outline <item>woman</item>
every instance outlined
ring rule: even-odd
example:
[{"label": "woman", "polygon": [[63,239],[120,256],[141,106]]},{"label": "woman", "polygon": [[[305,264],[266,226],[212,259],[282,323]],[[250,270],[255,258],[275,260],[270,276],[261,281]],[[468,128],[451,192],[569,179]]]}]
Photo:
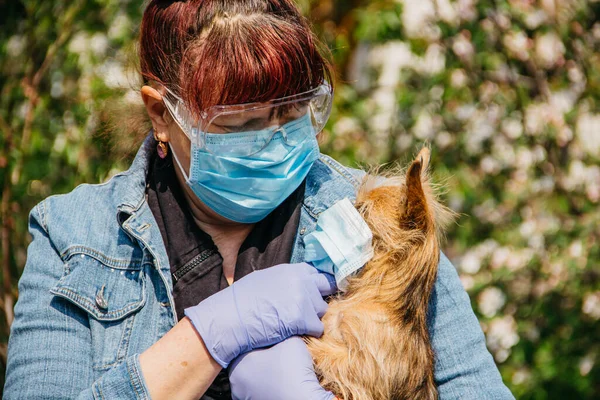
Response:
[{"label": "woman", "polygon": [[[141,92],[153,129],[129,170],[100,185],[82,185],[69,194],[48,198],[33,209],[30,218],[32,241],[19,287],[20,295],[10,336],[5,398],[59,398],[294,399],[330,399],[334,397],[319,386],[306,347],[297,335],[321,335],[323,328],[319,319],[328,307],[322,298],[336,290],[333,280],[303,262],[304,236],[314,230],[318,215],[342,198],[353,198],[363,172],[346,168],[319,153],[316,137],[329,116],[332,95],[330,71],[307,24],[291,0],[199,1],[153,1],[146,7],[140,33],[141,70],[146,83]],[[511,398],[485,346],[483,335],[454,269],[443,257],[431,302],[429,326],[436,358],[436,378],[441,399]]]}]

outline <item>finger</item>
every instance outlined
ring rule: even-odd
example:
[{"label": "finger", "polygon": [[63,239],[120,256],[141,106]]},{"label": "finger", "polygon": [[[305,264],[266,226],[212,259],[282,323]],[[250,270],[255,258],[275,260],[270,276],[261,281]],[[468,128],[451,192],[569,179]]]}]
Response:
[{"label": "finger", "polygon": [[311,391],[311,400],[312,398],[320,400],[338,400],[338,398],[330,391],[328,391],[321,386],[318,382],[318,381],[316,374],[313,382],[315,382],[313,389]]},{"label": "finger", "polygon": [[316,285],[311,285],[309,284],[304,287],[308,293],[308,297],[312,303],[314,311],[320,319],[325,314],[328,308],[328,304],[323,298],[321,293]]},{"label": "finger", "polygon": [[333,275],[325,273],[319,273],[312,276],[311,277],[317,286],[318,289],[322,296],[326,296],[330,295],[334,293],[338,290],[335,278]]},{"label": "finger", "polygon": [[329,307],[327,303],[323,298],[319,296],[319,297],[313,299],[313,305],[316,313],[319,318],[323,317],[327,311],[328,307]]},{"label": "finger", "polygon": [[323,397],[321,398],[324,400],[339,400],[332,392],[328,391],[325,391],[324,388],[322,393],[321,393]]},{"label": "finger", "polygon": [[324,331],[324,325],[316,314],[310,314],[305,320],[305,332],[300,334],[316,337],[321,337]]}]

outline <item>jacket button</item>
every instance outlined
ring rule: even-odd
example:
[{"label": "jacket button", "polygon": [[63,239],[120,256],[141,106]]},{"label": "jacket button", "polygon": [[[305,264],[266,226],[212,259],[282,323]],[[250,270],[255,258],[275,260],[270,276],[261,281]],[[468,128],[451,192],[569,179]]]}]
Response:
[{"label": "jacket button", "polygon": [[103,310],[107,310],[108,306],[107,302],[104,296],[105,285],[103,285],[98,291],[95,298],[96,304],[99,308]]}]

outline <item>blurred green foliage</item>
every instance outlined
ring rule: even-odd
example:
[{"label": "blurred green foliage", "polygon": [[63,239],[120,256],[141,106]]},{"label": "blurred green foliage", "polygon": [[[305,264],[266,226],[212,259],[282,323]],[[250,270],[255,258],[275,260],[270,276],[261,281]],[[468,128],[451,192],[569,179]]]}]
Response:
[{"label": "blurred green foliage", "polygon": [[[335,106],[324,134],[322,150],[345,163],[367,165],[407,161],[425,141],[432,145],[434,176],[448,189],[444,199],[463,216],[449,233],[446,251],[457,266],[506,383],[518,399],[600,398],[600,207],[600,22],[600,2],[589,0],[407,0],[401,1],[303,0],[300,5],[331,50],[337,73]],[[48,195],[70,191],[81,182],[103,182],[116,172],[126,168],[138,143],[136,135],[108,129],[114,125],[114,109],[132,106],[139,98],[139,85],[134,66],[135,42],[143,4],[127,0],[0,1],[0,151],[2,295],[0,299],[0,359],[4,362],[18,279],[26,260],[28,210]],[[109,130],[118,140],[111,145]]]}]

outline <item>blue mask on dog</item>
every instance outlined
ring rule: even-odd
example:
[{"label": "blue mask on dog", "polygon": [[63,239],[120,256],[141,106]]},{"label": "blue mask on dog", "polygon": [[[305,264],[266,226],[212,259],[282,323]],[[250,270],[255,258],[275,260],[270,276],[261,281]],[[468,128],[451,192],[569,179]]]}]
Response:
[{"label": "blue mask on dog", "polygon": [[334,275],[339,289],[343,291],[347,288],[347,278],[357,273],[373,256],[374,252],[372,246],[372,231],[348,198],[338,202],[319,215],[316,230],[304,237],[305,249],[305,261],[310,263],[322,272],[326,272]]}]

